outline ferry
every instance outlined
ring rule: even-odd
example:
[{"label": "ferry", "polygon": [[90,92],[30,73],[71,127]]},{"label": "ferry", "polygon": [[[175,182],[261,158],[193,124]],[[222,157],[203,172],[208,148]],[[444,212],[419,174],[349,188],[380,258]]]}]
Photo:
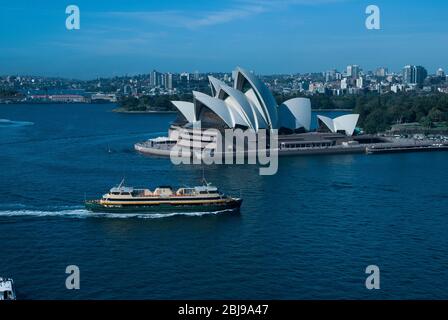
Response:
[{"label": "ferry", "polygon": [[0,277],[0,300],[16,300],[16,296],[15,292],[13,279]]},{"label": "ferry", "polygon": [[222,194],[216,187],[205,181],[203,185],[192,187],[183,187],[175,189],[169,186],[159,186],[154,191],[124,186],[124,179],[118,186],[111,188],[109,192],[103,195],[101,199],[95,200],[85,200],[86,209],[93,212],[116,213],[165,213],[188,212],[212,212],[226,210],[239,211],[242,202],[242,198],[236,198]]}]

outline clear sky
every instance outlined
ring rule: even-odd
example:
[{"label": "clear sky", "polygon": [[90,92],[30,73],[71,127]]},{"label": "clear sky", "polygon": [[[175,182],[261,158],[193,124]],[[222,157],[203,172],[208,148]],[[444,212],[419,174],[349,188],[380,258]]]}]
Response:
[{"label": "clear sky", "polygon": [[[78,78],[144,73],[154,69],[164,72],[201,71],[229,71],[238,65],[262,74],[279,73],[318,72],[333,68],[341,70],[348,64],[359,64],[366,71],[383,65],[396,72],[406,64],[422,64],[433,74],[438,67],[448,69],[448,0],[411,1],[397,0],[233,0],[224,1],[204,0],[66,0],[0,0],[0,74],[17,74],[59,76]],[[68,31],[65,27],[65,7],[71,3],[79,6],[81,13],[81,30]],[[367,30],[365,26],[365,10],[368,4],[378,5],[381,10],[381,30]]]}]

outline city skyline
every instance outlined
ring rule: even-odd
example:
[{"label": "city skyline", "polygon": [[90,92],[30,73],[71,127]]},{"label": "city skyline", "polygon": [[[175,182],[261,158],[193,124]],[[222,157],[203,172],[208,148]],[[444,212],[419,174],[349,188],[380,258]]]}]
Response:
[{"label": "city skyline", "polygon": [[148,73],[153,69],[169,72],[221,72],[232,69],[235,65],[243,65],[259,74],[287,74],[320,72],[353,64],[361,65],[364,70],[373,70],[386,64],[390,71],[400,72],[405,65],[424,65],[431,74],[441,67],[447,69],[444,53],[448,47],[443,12],[447,12],[448,4],[434,1],[432,6],[425,5],[425,14],[421,13],[424,4],[408,4],[404,1],[375,1],[381,10],[381,30],[367,30],[365,25],[367,1],[333,0],[308,1],[302,0],[269,1],[235,0],[222,3],[216,3],[199,0],[192,3],[174,1],[143,3],[132,0],[123,5],[118,0],[100,4],[81,0],[76,2],[81,12],[81,29],[68,31],[65,27],[65,9],[68,4],[50,1],[28,10],[29,1],[5,4],[2,9],[5,16],[0,21],[3,32],[0,59],[7,62],[0,66],[0,75],[14,74],[86,79]]},{"label": "city skyline", "polygon": [[[432,70],[421,64],[409,65],[404,65],[396,70],[393,70],[384,64],[376,66],[368,70],[361,65],[353,64],[347,64],[346,66],[340,67],[334,67],[323,70],[316,70],[308,72],[300,72],[300,71],[280,73],[276,72],[270,73],[260,73],[255,70],[249,69],[250,72],[258,75],[270,77],[275,76],[296,76],[321,75],[325,78],[328,74],[333,73],[333,76],[341,76],[341,80],[344,78],[353,78],[349,71],[351,67],[358,67],[356,74],[355,79],[361,76],[365,76],[370,74],[383,77],[391,75],[402,77],[407,67],[412,66],[423,67],[427,72],[427,76],[439,76],[441,71],[445,77],[445,69],[442,65]],[[33,78],[61,79],[75,81],[92,81],[100,79],[127,78],[132,78],[146,75],[153,78],[153,72],[157,73],[160,83],[166,83],[165,76],[169,76],[188,77],[194,80],[198,76],[204,77],[208,75],[221,74],[230,78],[232,77],[232,70],[215,70],[211,71],[203,70],[188,70],[184,69],[179,71],[157,69],[153,67],[138,73],[127,73],[111,75],[99,76],[88,78],[79,78],[66,76],[62,76],[31,74],[21,74],[17,73],[3,74],[0,73],[1,78],[12,77]],[[383,72],[379,76],[378,72]]]}]

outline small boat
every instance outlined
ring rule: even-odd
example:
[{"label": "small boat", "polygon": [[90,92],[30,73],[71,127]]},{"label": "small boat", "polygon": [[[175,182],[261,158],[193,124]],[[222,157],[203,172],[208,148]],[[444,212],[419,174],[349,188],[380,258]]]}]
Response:
[{"label": "small boat", "polygon": [[236,198],[225,195],[219,192],[217,188],[208,183],[204,179],[204,184],[200,186],[190,187],[183,187],[175,189],[169,186],[159,186],[154,191],[124,186],[124,180],[117,186],[112,188],[98,200],[85,200],[86,209],[93,212],[118,213],[165,213],[188,212],[212,212],[226,210],[239,211],[242,202],[242,198]]},{"label": "small boat", "polygon": [[13,279],[7,278],[1,278],[0,276],[0,300],[16,300],[16,296],[15,292]]}]

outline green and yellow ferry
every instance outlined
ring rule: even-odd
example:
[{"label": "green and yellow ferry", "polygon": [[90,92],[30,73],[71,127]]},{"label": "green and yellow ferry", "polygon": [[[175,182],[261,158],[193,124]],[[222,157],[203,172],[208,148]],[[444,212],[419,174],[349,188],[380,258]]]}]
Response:
[{"label": "green and yellow ferry", "polygon": [[124,186],[122,181],[118,186],[112,188],[98,200],[85,200],[86,209],[93,212],[116,213],[165,213],[188,212],[212,212],[226,210],[239,211],[243,199],[227,196],[219,192],[217,188],[206,182],[202,186],[190,187],[181,187],[176,190],[169,186],[159,186],[153,191],[146,189],[140,189]]}]

